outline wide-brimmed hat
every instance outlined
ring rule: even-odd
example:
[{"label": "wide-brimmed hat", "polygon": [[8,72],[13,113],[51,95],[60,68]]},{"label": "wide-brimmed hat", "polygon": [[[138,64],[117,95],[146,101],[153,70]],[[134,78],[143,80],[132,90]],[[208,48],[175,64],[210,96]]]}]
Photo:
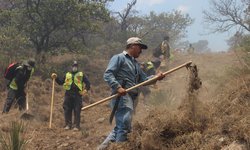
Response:
[{"label": "wide-brimmed hat", "polygon": [[127,40],[127,45],[133,45],[131,44],[141,45],[139,46],[143,49],[147,49],[149,47],[147,45],[143,43],[141,39],[137,37],[132,37]]}]

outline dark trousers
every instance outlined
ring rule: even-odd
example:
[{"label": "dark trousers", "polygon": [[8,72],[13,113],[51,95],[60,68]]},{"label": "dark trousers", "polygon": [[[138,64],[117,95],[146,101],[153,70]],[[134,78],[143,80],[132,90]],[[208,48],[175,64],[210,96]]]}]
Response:
[{"label": "dark trousers", "polygon": [[7,98],[3,109],[3,113],[8,113],[12,105],[16,98],[17,102],[17,103],[19,107],[19,109],[20,111],[25,109],[26,107],[26,95],[24,91],[22,90],[14,90],[10,88],[8,90]]},{"label": "dark trousers", "polygon": [[66,93],[64,100],[63,107],[64,111],[65,125],[68,126],[72,127],[72,112],[74,112],[74,123],[75,127],[80,128],[80,116],[82,105],[82,97],[80,95],[76,94],[72,95],[74,94],[68,95]]}]

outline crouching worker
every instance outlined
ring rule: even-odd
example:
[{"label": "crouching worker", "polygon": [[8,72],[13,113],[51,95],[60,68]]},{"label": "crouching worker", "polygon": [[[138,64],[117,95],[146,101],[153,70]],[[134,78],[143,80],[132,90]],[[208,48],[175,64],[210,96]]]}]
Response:
[{"label": "crouching worker", "polygon": [[[107,149],[109,142],[123,142],[127,140],[127,134],[131,131],[132,115],[134,111],[135,107],[135,101],[138,95],[138,89],[133,90],[127,93],[125,90],[136,85],[137,84],[147,80],[148,79],[145,73],[141,70],[140,65],[136,60],[142,52],[142,49],[147,49],[146,45],[142,43],[141,39],[137,37],[132,37],[127,40],[126,50],[119,54],[115,55],[112,57],[104,74],[104,79],[108,84],[111,88],[113,93],[118,93],[119,97],[115,99],[113,99],[111,103],[113,107],[113,111],[112,111],[110,120],[112,121],[112,116],[116,117],[115,118],[115,127],[104,141],[97,149]],[[157,79],[160,80],[166,76],[160,73]]]},{"label": "crouching worker", "polygon": [[[85,90],[83,89],[89,90],[90,88],[90,83],[88,79],[83,73],[83,72],[78,71],[78,65],[77,61],[74,61],[72,65],[72,70],[71,72],[67,72],[65,76],[62,78],[58,78],[56,74],[52,73],[51,77],[60,85],[63,85],[64,89],[66,90],[63,105],[64,112],[65,126],[64,130],[68,130],[74,127],[73,130],[75,131],[79,131],[80,129],[80,116],[82,105],[82,94]],[[72,113],[74,110],[74,126],[72,126]]]},{"label": "crouching worker", "polygon": [[33,59],[29,59],[31,60],[26,60],[21,63],[13,63],[9,65],[5,72],[5,78],[9,80],[9,82],[7,86],[8,88],[8,92],[6,101],[2,113],[8,113],[12,105],[16,98],[16,100],[20,111],[23,110],[25,110],[26,106],[26,96],[25,89],[28,81],[32,75],[34,71],[35,64],[35,60]]}]

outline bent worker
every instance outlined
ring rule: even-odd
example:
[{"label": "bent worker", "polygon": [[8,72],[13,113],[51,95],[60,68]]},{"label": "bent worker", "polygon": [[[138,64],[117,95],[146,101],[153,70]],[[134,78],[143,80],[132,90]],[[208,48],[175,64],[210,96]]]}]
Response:
[{"label": "bent worker", "polygon": [[[114,114],[115,120],[116,125],[112,131],[104,141],[97,149],[105,149],[110,142],[122,142],[127,140],[127,135],[131,130],[132,115],[135,108],[134,103],[138,95],[138,89],[133,90],[127,93],[126,89],[136,85],[137,84],[145,81],[148,79],[145,73],[141,70],[140,65],[136,60],[140,55],[143,49],[147,49],[147,45],[143,44],[141,39],[137,37],[132,37],[127,40],[126,50],[119,54],[115,55],[112,57],[104,74],[104,79],[112,89],[112,93],[118,93],[119,97],[118,99],[113,99],[111,103],[115,110],[111,111],[116,113]],[[166,76],[160,73],[157,79],[160,80]]]},{"label": "bent worker", "polygon": [[[74,61],[72,65],[72,70],[71,72],[67,72],[65,76],[62,78],[58,78],[56,74],[52,73],[51,77],[55,79],[55,80],[59,85],[63,85],[64,89],[66,90],[63,105],[64,113],[65,125],[64,129],[67,130],[71,129],[73,127],[74,132],[75,131],[79,131],[80,129],[80,116],[82,105],[82,96],[83,92],[88,92],[90,89],[90,83],[88,79],[84,73],[80,71],[78,71],[78,65],[77,61]],[[74,122],[72,127],[72,113],[74,110]],[[85,83],[85,88],[84,86]]]},{"label": "bent worker", "polygon": [[164,67],[168,68],[168,67],[170,60],[171,57],[170,48],[169,36],[167,34],[163,39],[163,40],[153,51],[153,56],[157,58],[160,58],[162,61],[161,66]]},{"label": "bent worker", "polygon": [[169,61],[170,55],[170,49],[169,40],[169,36],[165,36],[164,39],[161,44],[161,50],[164,57],[164,60]]},{"label": "bent worker", "polygon": [[[148,77],[153,76],[155,75],[161,64],[161,62],[159,58],[154,58],[156,59],[147,62],[141,63],[141,68],[143,71]],[[150,88],[147,86],[144,86],[140,87],[140,92],[143,96],[143,102],[146,106],[146,98],[151,92]]]},{"label": "bent worker", "polygon": [[141,69],[145,72],[147,76],[155,75],[157,71],[161,64],[161,60],[158,58],[156,58],[150,61],[145,62],[141,64]]},{"label": "bent worker", "polygon": [[23,61],[20,65],[19,64],[13,73],[13,79],[10,80],[7,86],[8,86],[8,92],[6,101],[2,113],[8,113],[12,105],[16,98],[20,111],[26,109],[26,96],[25,89],[28,81],[32,75],[34,71],[35,64],[35,60],[33,59]]}]

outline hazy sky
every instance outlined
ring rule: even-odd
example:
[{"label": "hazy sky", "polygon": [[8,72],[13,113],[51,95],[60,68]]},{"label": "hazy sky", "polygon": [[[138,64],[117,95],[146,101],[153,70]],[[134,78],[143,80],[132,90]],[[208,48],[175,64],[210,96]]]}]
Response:
[{"label": "hazy sky", "polygon": [[[208,0],[137,0],[137,2],[134,9],[138,10],[140,14],[149,14],[150,11],[153,11],[157,13],[166,12],[170,12],[173,10],[180,10],[184,13],[188,13],[189,14],[191,18],[195,20],[193,24],[187,29],[188,31],[187,36],[188,34],[187,41],[188,39],[191,43],[196,42],[199,40],[208,40],[209,44],[209,48],[211,48],[213,52],[214,51],[222,51],[227,50],[228,46],[227,45],[226,40],[234,34],[232,33],[226,33],[222,34],[220,33],[207,35],[208,31],[206,29],[203,24],[203,16],[202,12],[204,9],[208,10],[209,6],[210,6]],[[114,2],[110,3],[110,9],[114,11],[120,11],[126,8],[128,2],[130,2],[133,0],[115,0]]]}]

